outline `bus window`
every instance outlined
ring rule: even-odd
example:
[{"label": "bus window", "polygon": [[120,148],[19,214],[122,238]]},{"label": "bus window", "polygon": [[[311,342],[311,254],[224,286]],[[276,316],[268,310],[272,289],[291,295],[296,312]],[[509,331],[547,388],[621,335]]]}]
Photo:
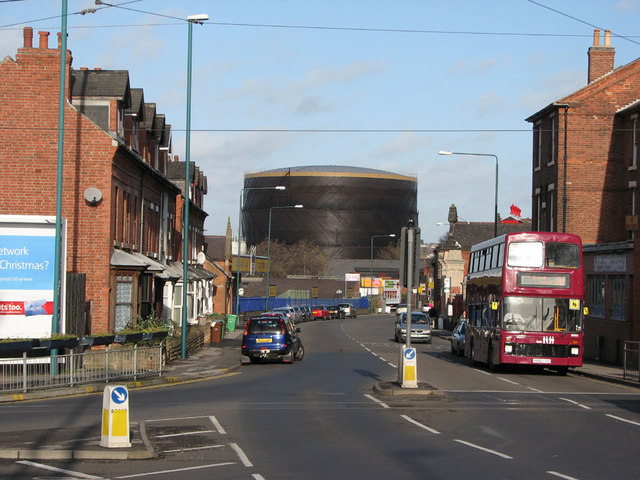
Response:
[{"label": "bus window", "polygon": [[498,246],[498,261],[497,265],[498,269],[503,267],[504,259],[504,253],[505,243],[500,243]]},{"label": "bus window", "polygon": [[507,330],[546,331],[581,331],[582,325],[581,310],[569,310],[569,299],[539,297],[505,297],[503,304],[503,328]]},{"label": "bus window", "polygon": [[514,242],[509,244],[508,255],[508,265],[512,267],[535,267],[539,268],[543,266],[543,246],[542,242]]},{"label": "bus window", "polygon": [[580,268],[579,246],[575,244],[548,242],[546,245],[546,265],[550,268]]}]

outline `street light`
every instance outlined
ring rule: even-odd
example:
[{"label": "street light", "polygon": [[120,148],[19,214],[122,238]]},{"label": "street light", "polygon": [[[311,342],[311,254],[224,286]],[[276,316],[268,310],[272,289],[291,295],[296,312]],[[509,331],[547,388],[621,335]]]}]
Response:
[{"label": "street light", "polygon": [[390,237],[392,238],[396,237],[396,234],[391,234],[379,235],[375,235],[371,236],[371,253],[370,274],[370,290],[372,296],[373,294],[373,264],[374,242],[374,238],[386,237]]},{"label": "street light", "polygon": [[461,152],[457,152],[447,151],[442,150],[437,152],[440,155],[459,155],[476,156],[480,156],[495,157],[495,190],[494,213],[494,237],[497,237],[498,223],[498,159],[497,155],[493,154],[477,153]]},{"label": "street light", "polygon": [[245,187],[241,189],[239,208],[238,238],[238,243],[236,261],[236,291],[235,314],[239,316],[239,294],[240,262],[240,244],[243,233],[243,216],[244,192],[247,190],[285,190],[286,186],[276,186],[274,187]]},{"label": "street light", "polygon": [[189,218],[190,186],[191,186],[189,169],[190,159],[191,110],[192,45],[192,27],[194,23],[200,24],[209,19],[208,14],[195,14],[187,17],[188,27],[187,77],[186,120],[185,163],[184,207],[183,230],[183,266],[182,319],[181,332],[182,336],[181,340],[181,359],[187,359],[187,292],[189,249]]},{"label": "street light", "polygon": [[270,207],[269,211],[268,228],[268,241],[267,264],[266,289],[265,306],[265,311],[268,311],[269,291],[269,285],[270,263],[270,251],[271,233],[271,229],[272,211],[275,209],[298,208],[303,208],[303,204],[295,204],[297,205],[283,206],[276,206]]}]

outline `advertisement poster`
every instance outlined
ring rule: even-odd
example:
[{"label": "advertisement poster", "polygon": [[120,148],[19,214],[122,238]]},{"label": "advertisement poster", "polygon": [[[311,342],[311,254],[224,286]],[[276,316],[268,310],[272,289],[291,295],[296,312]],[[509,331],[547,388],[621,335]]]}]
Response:
[{"label": "advertisement poster", "polygon": [[385,300],[386,304],[395,304],[400,303],[401,299],[401,293],[400,284],[399,280],[383,280],[383,297]]},{"label": "advertisement poster", "polygon": [[0,216],[0,338],[36,338],[49,336],[51,332],[54,294],[55,223],[40,217],[26,217]]}]

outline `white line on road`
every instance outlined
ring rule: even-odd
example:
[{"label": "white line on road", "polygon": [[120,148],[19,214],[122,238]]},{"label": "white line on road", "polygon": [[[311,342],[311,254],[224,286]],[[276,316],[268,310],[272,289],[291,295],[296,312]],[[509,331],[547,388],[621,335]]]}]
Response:
[{"label": "white line on road", "polygon": [[[169,473],[174,473],[179,472],[196,470],[217,467],[231,465],[235,465],[235,462],[226,462],[224,463],[202,465],[177,469],[165,470],[162,471],[148,472],[116,477],[114,478],[120,479],[124,479],[140,477],[155,475],[161,475]],[[97,477],[91,477],[94,478],[99,478]]]},{"label": "white line on road", "polygon": [[259,474],[253,474],[252,477],[256,480],[265,480],[263,476]]},{"label": "white line on road", "polygon": [[514,458],[510,456],[499,452],[494,450],[479,446],[475,444],[458,439],[455,439],[454,441],[486,452],[506,459],[510,459]]},{"label": "white line on road", "polygon": [[484,371],[479,369],[473,369],[477,372],[487,375],[491,376],[492,374],[489,372]]},{"label": "white line on road", "polygon": [[402,418],[415,425],[430,432],[434,434],[440,434],[440,432],[414,420],[411,418],[405,415],[401,415]]},{"label": "white line on road", "polygon": [[528,386],[527,388],[535,392],[540,393],[545,393],[541,390],[537,389],[533,387]]},{"label": "white line on road", "polygon": [[397,365],[396,365],[392,363],[388,363],[388,365],[389,365],[393,368],[398,368]]},{"label": "white line on road", "polygon": [[496,377],[499,379],[508,383],[516,385],[519,385],[519,383],[510,380],[503,377]]},{"label": "white line on road", "polygon": [[203,431],[198,431],[184,432],[173,434],[158,435],[154,438],[167,438],[183,436],[195,435],[207,433],[213,433],[216,431],[214,430],[205,430]]},{"label": "white line on road", "polygon": [[371,400],[380,405],[384,408],[390,408],[387,404],[383,402],[368,394],[364,394],[365,397]]},{"label": "white line on road", "polygon": [[239,446],[235,443],[230,443],[231,448],[237,453],[241,461],[245,467],[253,467],[253,464],[251,463],[246,455]]},{"label": "white line on road", "polygon": [[17,461],[16,463],[24,465],[42,469],[66,474],[71,476],[75,478],[92,479],[101,479],[104,477],[95,476],[73,471],[59,468],[47,465],[29,461]]},{"label": "white line on road", "polygon": [[586,409],[590,410],[592,408],[585,405],[579,403],[570,399],[560,397],[560,400],[562,400],[578,406],[584,409]]},{"label": "white line on road", "polygon": [[640,426],[640,423],[615,416],[611,414],[606,414],[606,416],[624,422],[632,424],[638,426]]},{"label": "white line on road", "polygon": [[545,473],[556,476],[565,480],[578,480],[577,478],[563,474],[553,471],[548,471]]},{"label": "white line on road", "polygon": [[225,446],[223,445],[211,445],[209,446],[204,446],[198,447],[186,448],[171,450],[167,450],[160,452],[163,453],[174,453],[190,451],[201,450],[209,449],[222,448]]},{"label": "white line on road", "polygon": [[209,418],[212,423],[220,435],[221,434],[225,434],[227,433],[220,423],[218,421],[215,416],[209,416]]}]

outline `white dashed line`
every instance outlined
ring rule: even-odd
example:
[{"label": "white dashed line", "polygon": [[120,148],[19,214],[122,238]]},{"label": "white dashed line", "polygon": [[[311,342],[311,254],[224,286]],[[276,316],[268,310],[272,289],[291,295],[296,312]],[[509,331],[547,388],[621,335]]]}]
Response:
[{"label": "white dashed line", "polygon": [[638,426],[640,426],[640,423],[615,416],[610,414],[606,414],[606,416],[607,416],[616,420],[617,420],[631,424]]},{"label": "white dashed line", "polygon": [[578,406],[584,409],[590,410],[592,408],[585,405],[579,403],[570,399],[564,398],[561,397],[560,400],[562,400]]},{"label": "white dashed line", "polygon": [[514,458],[510,456],[497,451],[482,447],[472,443],[457,439],[454,440],[454,441],[471,447],[500,457],[506,459],[511,459]]},{"label": "white dashed line", "polygon": [[405,415],[401,415],[401,419],[402,418],[415,425],[434,434],[440,434],[440,432],[414,420],[409,417]]},{"label": "white dashed line", "polygon": [[365,397],[371,400],[380,405],[384,408],[390,408],[387,404],[383,402],[368,394],[364,394]]}]

